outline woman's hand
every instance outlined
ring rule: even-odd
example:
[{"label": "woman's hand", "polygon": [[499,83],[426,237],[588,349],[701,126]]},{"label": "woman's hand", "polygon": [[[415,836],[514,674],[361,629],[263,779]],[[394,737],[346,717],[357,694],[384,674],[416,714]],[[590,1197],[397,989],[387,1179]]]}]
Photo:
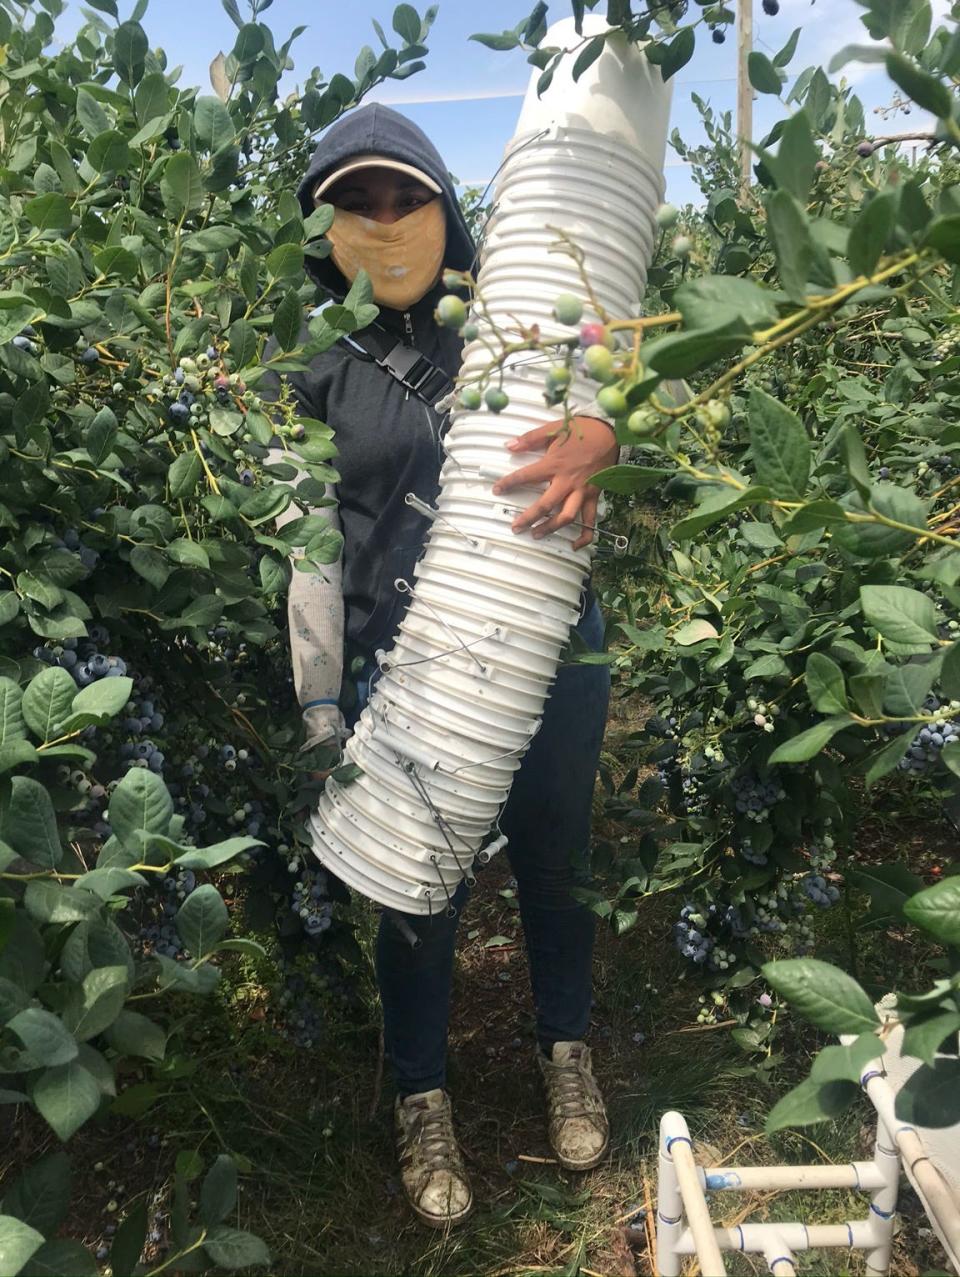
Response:
[{"label": "woman's hand", "polygon": [[587,525],[573,546],[578,550],[592,541],[600,490],[587,482],[591,476],[617,461],[619,449],[611,428],[595,417],[574,417],[567,431],[562,421],[551,422],[526,433],[505,445],[511,452],[517,453],[546,448],[545,456],[503,478],[493,486],[493,493],[498,496],[518,487],[548,482],[545,492],[513,521],[512,530],[516,533],[531,529],[534,537],[539,539],[564,526],[577,522]]}]

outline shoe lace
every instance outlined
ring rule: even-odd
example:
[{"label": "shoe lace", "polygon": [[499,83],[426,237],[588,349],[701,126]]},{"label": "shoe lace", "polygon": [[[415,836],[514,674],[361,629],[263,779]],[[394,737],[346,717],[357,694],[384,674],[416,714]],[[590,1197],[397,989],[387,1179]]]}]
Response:
[{"label": "shoe lace", "polygon": [[593,1117],[596,1111],[599,1092],[594,1078],[581,1062],[573,1062],[566,1065],[552,1067],[549,1071],[555,1105],[564,1119],[583,1117]]},{"label": "shoe lace", "polygon": [[423,1114],[419,1121],[418,1141],[423,1161],[430,1171],[444,1170],[459,1171],[460,1160],[450,1112],[445,1106],[429,1110]]}]

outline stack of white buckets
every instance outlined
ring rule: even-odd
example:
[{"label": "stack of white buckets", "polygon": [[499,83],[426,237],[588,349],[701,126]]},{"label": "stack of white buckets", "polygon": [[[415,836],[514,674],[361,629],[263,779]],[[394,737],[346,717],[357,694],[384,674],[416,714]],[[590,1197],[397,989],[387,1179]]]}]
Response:
[{"label": "stack of white buckets", "polygon": [[[415,581],[396,583],[413,596],[391,653],[380,655],[380,672],[345,754],[363,773],[347,784],[328,781],[311,821],[315,853],[342,881],[385,906],[411,915],[442,912],[473,865],[504,846],[496,825],[515,773],[540,723],[564,644],[578,616],[590,551],[572,549],[581,527],[565,528],[540,540],[510,532],[518,508],[531,504],[541,490],[524,487],[506,499],[492,496],[492,481],[533,458],[507,453],[505,442],[558,416],[543,400],[545,364],[526,353],[512,356],[502,376],[510,406],[501,413],[457,410],[446,440],[447,453],[436,510]],[[600,304],[616,317],[636,313],[654,246],[656,208],[661,200],[670,93],[654,66],[619,34],[611,32],[601,57],[574,83],[568,56],[541,99],[537,97],[535,71],[497,184],[477,283],[482,302],[471,316],[481,333],[465,350],[460,384],[475,382],[490,363],[491,324],[508,334],[537,324],[544,338],[568,341],[577,332],[555,321],[552,304],[562,292],[587,298],[573,257],[557,250],[560,229],[584,251],[587,275]],[[543,43],[569,49],[581,42],[571,19],[552,26]],[[597,387],[577,375],[570,396],[572,406],[587,408]],[[608,30],[601,18],[586,18],[584,37]]]}]

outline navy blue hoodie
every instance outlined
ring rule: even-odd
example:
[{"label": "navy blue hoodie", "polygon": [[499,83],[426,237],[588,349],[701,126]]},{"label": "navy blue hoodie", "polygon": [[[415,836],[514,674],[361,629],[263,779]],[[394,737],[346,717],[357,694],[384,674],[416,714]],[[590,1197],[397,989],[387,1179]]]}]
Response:
[{"label": "navy blue hoodie", "polygon": [[[393,588],[396,577],[411,579],[429,524],[403,500],[408,491],[431,503],[438,492],[443,423],[436,413],[375,363],[362,359],[340,344],[314,359],[308,373],[285,374],[306,414],[332,426],[339,453],[335,463],[341,477],[336,491],[344,537],[343,582],[346,640],[368,656],[391,639],[407,600]],[[445,266],[464,271],[472,267],[475,249],[448,172],[437,150],[416,125],[384,105],[370,105],[351,112],[323,135],[297,193],[305,216],[313,210],[312,192],[320,180],[355,156],[375,153],[416,166],[440,184],[448,222]],[[432,316],[438,298],[446,291],[440,283],[405,313],[380,307],[379,324],[416,349],[453,378],[460,368],[462,341],[455,332],[438,326]],[[311,273],[323,290],[341,296],[348,286],[329,259],[309,259]]]}]

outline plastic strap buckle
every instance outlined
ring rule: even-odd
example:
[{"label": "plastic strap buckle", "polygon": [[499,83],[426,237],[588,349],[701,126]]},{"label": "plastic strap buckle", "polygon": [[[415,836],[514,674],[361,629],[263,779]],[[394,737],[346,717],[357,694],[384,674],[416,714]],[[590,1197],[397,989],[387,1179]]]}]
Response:
[{"label": "plastic strap buckle", "polygon": [[398,342],[383,358],[376,360],[380,365],[406,387],[425,401],[431,404],[437,400],[450,384],[450,380],[444,372],[433,364],[415,349]]}]

